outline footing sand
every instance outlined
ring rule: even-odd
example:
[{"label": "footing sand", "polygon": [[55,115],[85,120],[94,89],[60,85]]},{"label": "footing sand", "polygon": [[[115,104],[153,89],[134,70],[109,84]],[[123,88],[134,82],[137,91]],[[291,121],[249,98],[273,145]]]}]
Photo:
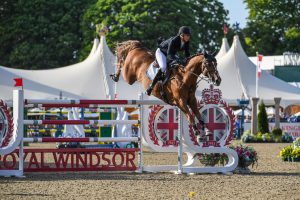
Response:
[{"label": "footing sand", "polygon": [[[0,199],[88,199],[133,199],[137,200],[144,199],[281,199],[300,199],[300,162],[294,163],[282,162],[278,156],[281,149],[289,144],[251,144],[258,152],[259,159],[257,167],[251,168],[251,174],[244,175],[240,174],[229,175],[217,174],[178,175],[167,173],[156,173],[158,174],[146,173],[141,174],[125,172],[92,172],[60,173],[26,173],[26,178],[0,178]],[[176,160],[176,154],[166,154],[145,152],[144,159],[146,163],[169,164],[168,160]]]}]

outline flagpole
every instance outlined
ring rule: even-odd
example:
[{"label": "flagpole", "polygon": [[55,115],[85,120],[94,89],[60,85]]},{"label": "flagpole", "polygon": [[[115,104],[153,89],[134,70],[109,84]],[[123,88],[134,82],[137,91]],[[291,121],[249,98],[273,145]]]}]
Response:
[{"label": "flagpole", "polygon": [[259,63],[258,58],[258,52],[256,52],[257,59],[256,72],[256,98],[260,98],[258,96],[258,66],[259,65],[258,61]]}]

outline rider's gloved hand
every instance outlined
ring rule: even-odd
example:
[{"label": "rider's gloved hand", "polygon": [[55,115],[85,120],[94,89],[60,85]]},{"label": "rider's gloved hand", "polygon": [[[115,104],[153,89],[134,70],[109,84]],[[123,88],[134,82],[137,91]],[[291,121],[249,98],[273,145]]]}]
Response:
[{"label": "rider's gloved hand", "polygon": [[171,60],[170,66],[175,66],[179,65],[178,61],[177,60],[173,60],[172,62]]}]

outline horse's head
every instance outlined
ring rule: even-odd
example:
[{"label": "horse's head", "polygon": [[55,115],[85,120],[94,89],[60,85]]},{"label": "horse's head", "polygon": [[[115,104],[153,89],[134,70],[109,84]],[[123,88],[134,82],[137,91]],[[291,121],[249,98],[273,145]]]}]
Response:
[{"label": "horse's head", "polygon": [[217,67],[217,61],[215,57],[214,58],[214,54],[210,54],[205,51],[204,50],[203,56],[204,54],[204,59],[202,63],[202,74],[210,79],[215,85],[219,86],[221,82],[221,78],[218,72]]}]

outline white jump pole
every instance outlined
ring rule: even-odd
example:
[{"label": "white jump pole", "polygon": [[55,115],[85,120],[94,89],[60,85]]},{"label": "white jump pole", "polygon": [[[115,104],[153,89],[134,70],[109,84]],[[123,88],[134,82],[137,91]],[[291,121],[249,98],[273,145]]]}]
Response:
[{"label": "white jump pole", "polygon": [[[138,172],[141,173],[143,172],[143,152],[142,145],[143,129],[144,124],[143,120],[144,118],[143,111],[144,107],[143,105],[139,105],[139,118],[140,116],[139,120],[140,124],[139,124],[140,126],[138,130],[139,130],[138,133],[138,137],[140,141],[138,142],[139,148],[140,149],[138,155],[138,165],[139,167]],[[143,100],[143,94],[142,92],[139,96],[139,100]]]},{"label": "white jump pole", "polygon": [[182,132],[183,128],[182,123],[182,111],[178,108],[177,107],[178,113],[178,138],[179,142],[178,149],[178,167],[177,174],[182,174],[183,170],[182,165],[182,154],[183,150],[182,143]]}]

